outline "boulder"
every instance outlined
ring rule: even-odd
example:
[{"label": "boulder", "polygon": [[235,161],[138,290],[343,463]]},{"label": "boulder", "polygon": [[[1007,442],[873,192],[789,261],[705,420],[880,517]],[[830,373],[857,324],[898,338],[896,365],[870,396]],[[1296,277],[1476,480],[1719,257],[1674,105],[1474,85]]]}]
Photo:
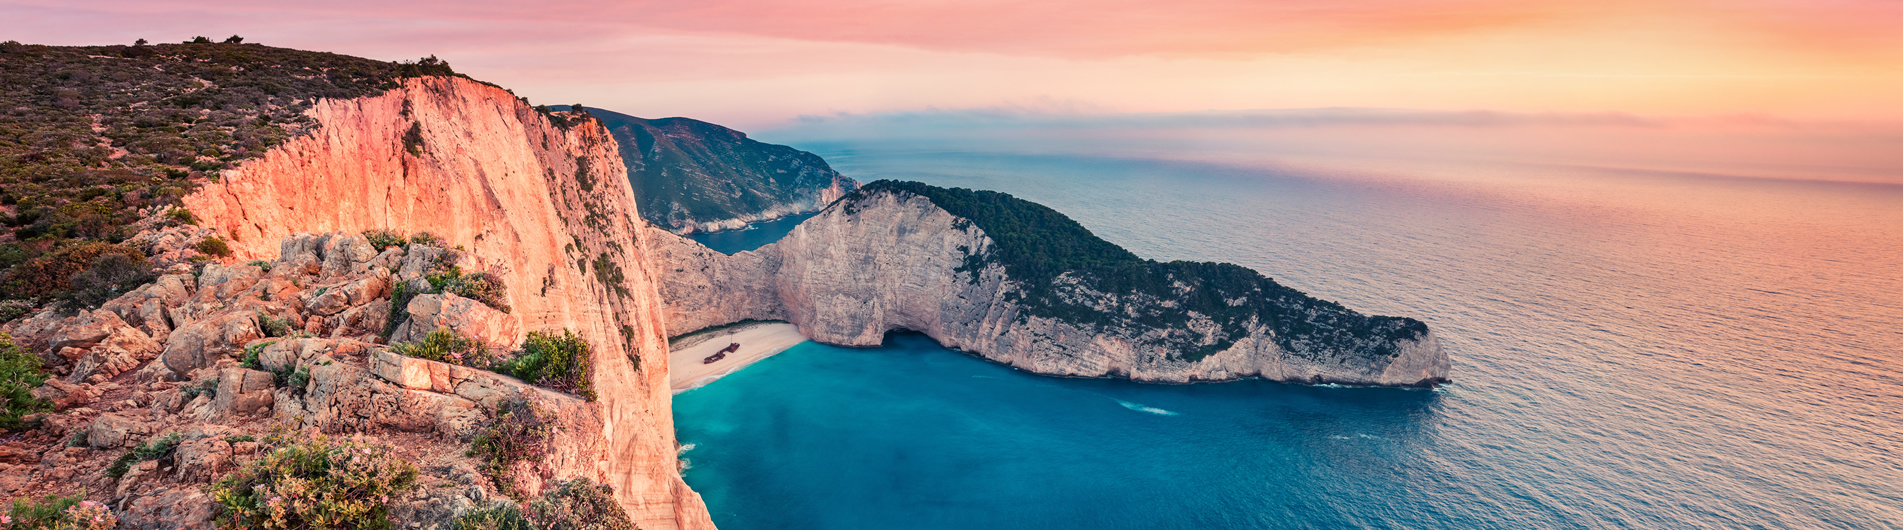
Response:
[{"label": "boulder", "polygon": [[461,259],[461,253],[452,250],[424,245],[410,245],[404,257],[396,278],[400,281],[408,281],[421,279],[436,271],[456,264]]},{"label": "boulder", "polygon": [[[108,334],[105,339],[92,346],[77,362],[73,370],[67,377],[68,382],[78,383],[82,381],[99,382],[109,379],[152,359],[162,351],[161,343],[150,338],[142,331],[120,323],[116,326],[107,326]],[[113,314],[102,309],[94,313]]]},{"label": "boulder", "polygon": [[372,373],[383,379],[403,388],[422,390],[434,390],[440,387],[440,392],[450,392],[454,388],[450,386],[450,365],[433,361],[408,357],[393,352],[387,349],[380,349],[371,354],[369,366]]},{"label": "boulder", "polygon": [[279,257],[273,264],[271,276],[283,278],[292,278],[317,275],[321,272],[323,260],[322,251],[331,234],[294,233],[281,240]]},{"label": "boulder", "polygon": [[219,381],[216,394],[212,402],[212,411],[216,418],[229,419],[236,415],[247,415],[271,408],[275,397],[275,386],[274,375],[269,372],[240,368],[229,368],[220,371]]},{"label": "boulder", "polygon": [[87,444],[96,449],[112,449],[126,445],[133,435],[146,434],[144,425],[136,420],[116,414],[108,414],[100,415],[87,429]]},{"label": "boulder", "polygon": [[63,321],[45,337],[48,350],[57,351],[69,347],[83,349],[88,349],[106,339],[117,328],[130,328],[116,313],[104,310],[82,311],[76,315]]},{"label": "boulder", "polygon": [[446,328],[499,348],[511,348],[521,341],[519,320],[515,316],[499,311],[477,301],[447,293],[420,295],[412,298],[407,307],[410,317],[393,332],[390,338],[391,343],[420,341],[431,331]]},{"label": "boulder", "polygon": [[48,379],[43,385],[33,390],[30,394],[36,398],[52,402],[56,410],[63,410],[87,404],[97,397],[85,387],[57,379]]},{"label": "boulder", "polygon": [[210,528],[214,526],[212,518],[218,507],[217,503],[199,487],[182,486],[170,488],[158,488],[148,492],[134,492],[137,496],[127,499],[119,513],[119,530],[172,530],[182,528]]},{"label": "boulder", "polygon": [[171,380],[180,380],[193,370],[210,365],[215,359],[239,349],[241,345],[263,336],[253,312],[235,311],[213,316],[184,327],[174,332],[160,356],[167,378]]},{"label": "boulder", "polygon": [[369,336],[380,335],[388,325],[391,302],[387,299],[379,299],[366,304],[349,309],[337,314],[318,326],[319,328],[328,329],[330,338]]},{"label": "boulder", "polygon": [[228,300],[249,289],[264,276],[263,268],[253,265],[225,265],[213,263],[206,265],[202,273],[197,280],[198,288],[194,299],[199,302],[216,302]]},{"label": "boulder", "polygon": [[165,307],[180,305],[190,300],[196,287],[196,278],[189,274],[168,274],[102,305],[101,309],[112,311],[119,316],[129,325],[139,328],[155,340],[162,341],[174,326],[166,315]]},{"label": "boulder", "polygon": [[362,277],[316,287],[306,291],[302,298],[302,304],[308,312],[318,315],[329,316],[343,311],[387,296],[391,287],[391,273],[386,269],[372,269]]},{"label": "boulder", "polygon": [[378,250],[372,247],[362,235],[335,233],[326,241],[323,251],[323,260],[320,271],[320,278],[327,280],[352,276],[365,272],[369,268],[371,261],[379,255]]},{"label": "boulder", "polygon": [[208,482],[233,470],[232,462],[233,450],[231,444],[218,437],[201,437],[182,441],[176,449],[174,467],[180,479],[189,482]]}]

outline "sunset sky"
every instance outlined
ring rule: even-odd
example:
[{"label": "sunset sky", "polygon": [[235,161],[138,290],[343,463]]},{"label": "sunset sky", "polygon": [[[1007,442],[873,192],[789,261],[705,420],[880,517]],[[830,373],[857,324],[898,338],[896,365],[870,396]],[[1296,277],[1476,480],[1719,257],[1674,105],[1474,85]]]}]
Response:
[{"label": "sunset sky", "polygon": [[339,0],[321,2],[9,0],[0,3],[0,39],[64,45],[169,41],[240,34],[251,42],[396,60],[435,54],[473,77],[507,86],[539,103],[582,103],[644,116],[691,116],[745,128],[772,127],[803,116],[951,109],[1004,109],[1057,113],[1111,113],[1348,107],[1536,113],[1623,113],[1635,115],[1874,121],[1903,120],[1903,2],[1831,0],[1644,1],[1374,0],[1223,1],[1219,0],[951,0],[730,0],[590,2],[410,2]]}]

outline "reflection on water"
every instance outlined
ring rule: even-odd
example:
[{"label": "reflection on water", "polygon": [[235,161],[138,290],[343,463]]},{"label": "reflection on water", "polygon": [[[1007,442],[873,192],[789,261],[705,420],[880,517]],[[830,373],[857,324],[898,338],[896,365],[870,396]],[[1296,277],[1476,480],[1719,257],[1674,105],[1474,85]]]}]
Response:
[{"label": "reflection on water", "polygon": [[[950,151],[881,151],[872,147],[803,145],[860,181],[895,178],[1007,192],[1051,206],[1146,258],[1239,262],[1308,292],[1366,312],[1417,317],[1429,323],[1454,355],[1454,386],[1434,393],[1243,384],[1171,387],[1035,378],[931,348],[815,349],[682,397],[676,408],[683,441],[701,444],[688,480],[705,493],[723,529],[981,526],[1012,528],[1559,527],[1891,527],[1903,513],[1903,263],[1903,186],[1731,178],[1599,168],[1395,163],[1340,160],[1258,165]],[[864,420],[909,427],[882,433]]]}]

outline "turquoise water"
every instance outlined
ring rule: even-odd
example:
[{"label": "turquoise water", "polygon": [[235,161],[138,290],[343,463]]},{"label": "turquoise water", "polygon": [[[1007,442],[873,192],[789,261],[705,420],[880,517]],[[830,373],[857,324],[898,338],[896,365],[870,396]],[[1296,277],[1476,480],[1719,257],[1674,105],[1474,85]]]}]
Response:
[{"label": "turquoise water", "polygon": [[818,214],[814,212],[789,216],[778,219],[754,223],[742,229],[713,232],[699,232],[689,235],[690,238],[716,251],[730,255],[744,251],[753,250],[776,241],[788,233],[801,222]]},{"label": "turquoise water", "polygon": [[1250,382],[1211,385],[1159,386],[1029,376],[901,335],[879,350],[804,345],[676,399],[676,424],[692,465],[685,473],[723,528],[1338,528],[1897,528],[1903,519],[1903,280],[1903,186],[1762,179],[1571,167],[1342,164],[1338,167],[1220,164],[1082,154],[1010,153],[940,146],[925,150],[872,143],[795,143],[858,179],[894,178],[1006,191],[1062,210],[1104,237],[1151,259],[1231,260],[1357,310],[1419,317],[1435,329],[1453,356],[1455,384],[1438,391],[1318,388]]}]

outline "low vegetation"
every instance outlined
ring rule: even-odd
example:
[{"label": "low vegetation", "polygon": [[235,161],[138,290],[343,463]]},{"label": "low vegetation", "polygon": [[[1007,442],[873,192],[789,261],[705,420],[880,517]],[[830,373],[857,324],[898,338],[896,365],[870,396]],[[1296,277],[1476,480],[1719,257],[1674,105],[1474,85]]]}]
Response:
[{"label": "low vegetation", "polygon": [[171,456],[182,440],[182,435],[178,433],[171,433],[164,436],[150,440],[123,454],[109,465],[105,472],[106,477],[117,478],[123,477],[129,470],[131,466],[142,462],[165,459]]},{"label": "low vegetation", "polygon": [[98,257],[96,244],[117,244],[135,233],[134,223],[146,214],[163,213],[164,223],[197,224],[191,212],[176,208],[181,198],[224,169],[255,157],[309,130],[312,122],[304,113],[321,99],[356,98],[395,88],[404,77],[459,75],[435,57],[400,63],[226,41],[195,39],[181,44],[145,44],[73,47],[33,45],[6,40],[0,47],[0,121],[0,231],[14,236],[0,247],[0,298],[32,300],[68,290],[68,280]]},{"label": "low vegetation", "polygon": [[592,379],[593,356],[592,347],[583,339],[569,330],[562,330],[561,334],[538,332],[530,332],[515,357],[497,366],[494,371],[506,374],[537,385],[577,395],[591,401],[597,399]]},{"label": "low vegetation", "polygon": [[519,497],[521,493],[514,483],[514,472],[518,463],[542,458],[557,429],[555,418],[538,403],[529,399],[518,398],[502,402],[491,414],[489,423],[472,441],[468,456],[479,458],[482,462],[482,469],[500,493],[513,497]]},{"label": "low vegetation", "polygon": [[209,492],[221,508],[216,520],[222,528],[273,529],[389,529],[389,499],[416,486],[418,470],[411,464],[391,454],[388,448],[355,442],[335,441],[321,437],[292,440],[276,437],[266,440],[280,445],[212,484]]},{"label": "low vegetation", "polygon": [[490,347],[479,340],[465,336],[447,328],[431,331],[422,341],[394,345],[391,350],[400,355],[458,365],[487,369],[494,367],[500,360]]},{"label": "low vegetation", "polygon": [[[998,192],[936,187],[914,182],[883,180],[868,184],[840,202],[852,214],[866,198],[885,192],[920,196],[983,231],[995,244],[985,249],[966,249],[965,263],[956,270],[969,274],[974,284],[987,266],[998,265],[1021,286],[1018,301],[1028,315],[1060,320],[1080,325],[1172,330],[1159,346],[1190,362],[1229,348],[1247,334],[1250,323],[1269,327],[1281,348],[1298,356],[1321,350],[1308,344],[1316,341],[1354,351],[1365,357],[1396,355],[1395,340],[1414,338],[1427,331],[1424,323],[1406,318],[1361,315],[1329,301],[1313,298],[1242,266],[1224,263],[1146,260],[1097,236],[1070,218],[1047,207]],[[1109,311],[1094,306],[1091,292],[1118,296],[1127,306]],[[1212,319],[1219,329],[1207,333],[1190,329],[1191,312]]]},{"label": "low vegetation", "polygon": [[18,430],[25,426],[25,416],[52,409],[51,403],[32,396],[31,391],[43,384],[47,378],[41,359],[15,344],[11,336],[0,332],[0,408],[0,430]]},{"label": "low vegetation", "polygon": [[583,478],[556,484],[541,496],[530,502],[526,511],[512,503],[499,503],[466,512],[450,525],[453,530],[636,530],[632,519],[614,498],[611,487]]},{"label": "low vegetation", "polygon": [[37,500],[26,498],[15,499],[6,515],[0,517],[0,527],[9,530],[112,530],[118,523],[118,517],[103,503],[82,500],[84,493],[70,496],[49,495]]}]

